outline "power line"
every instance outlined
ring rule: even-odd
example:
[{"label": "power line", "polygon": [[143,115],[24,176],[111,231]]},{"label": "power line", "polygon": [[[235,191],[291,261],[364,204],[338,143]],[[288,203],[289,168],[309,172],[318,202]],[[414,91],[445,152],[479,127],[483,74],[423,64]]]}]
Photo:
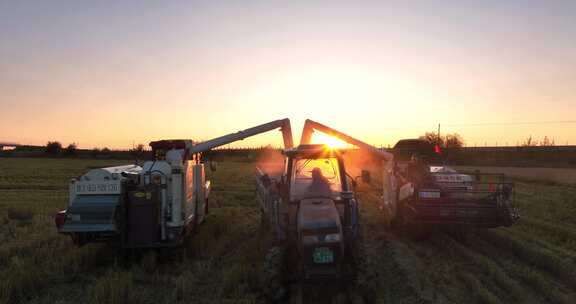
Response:
[{"label": "power line", "polygon": [[[514,122],[490,122],[460,123],[442,123],[442,126],[449,127],[477,127],[502,126],[525,125],[535,125],[558,124],[576,124],[576,120],[565,120],[563,121],[559,120],[557,121],[536,121]],[[432,129],[433,124],[404,124],[400,126],[390,126],[386,127],[386,130],[392,130],[399,131],[397,130],[416,129],[424,128],[427,129]]]},{"label": "power line", "polygon": [[445,124],[443,125],[453,127],[472,126],[492,126],[515,125],[533,125],[556,124],[576,124],[576,120],[566,120],[564,121],[543,121],[521,122],[500,122],[478,123],[474,123],[452,124]]}]

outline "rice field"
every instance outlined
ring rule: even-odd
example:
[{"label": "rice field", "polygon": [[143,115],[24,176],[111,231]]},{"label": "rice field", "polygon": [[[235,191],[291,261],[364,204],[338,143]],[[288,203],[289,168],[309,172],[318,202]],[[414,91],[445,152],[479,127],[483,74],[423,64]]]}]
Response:
[{"label": "rice field", "polygon": [[[183,260],[173,259],[168,253],[152,251],[144,252],[128,266],[115,259],[115,251],[103,244],[92,244],[76,249],[67,238],[56,233],[52,215],[67,205],[67,184],[69,179],[87,171],[89,167],[117,165],[126,161],[59,159],[30,159],[0,158],[0,303],[265,303],[262,275],[263,264],[270,237],[267,231],[261,228],[252,179],[253,164],[245,162],[221,162],[216,172],[208,172],[213,184],[209,218],[187,243]],[[423,241],[416,241],[396,235],[387,230],[385,223],[375,204],[377,193],[368,186],[360,191],[363,238],[363,257],[357,278],[344,289],[334,288],[335,297],[327,302],[342,303],[576,303],[576,186],[523,179],[517,182],[516,199],[521,211],[521,220],[513,227],[478,231],[464,240],[438,233]],[[293,292],[285,298],[285,303],[298,303]]]}]

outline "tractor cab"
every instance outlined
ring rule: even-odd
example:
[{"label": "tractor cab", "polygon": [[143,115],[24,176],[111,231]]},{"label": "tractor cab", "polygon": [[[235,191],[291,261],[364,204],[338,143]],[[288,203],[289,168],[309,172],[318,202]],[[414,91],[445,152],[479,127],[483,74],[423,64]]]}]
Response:
[{"label": "tractor cab", "polygon": [[[346,258],[352,251],[358,231],[358,205],[351,188],[351,184],[346,173],[341,150],[332,149],[324,145],[301,145],[295,148],[285,150],[286,160],[285,172],[278,184],[279,196],[275,203],[267,204],[275,191],[269,191],[271,187],[261,188],[261,193],[267,193],[272,195],[264,195],[263,211],[271,217],[276,224],[277,236],[286,242],[297,244],[297,254],[301,263],[304,279],[321,278],[332,278],[341,276],[344,263],[350,259]],[[265,173],[259,180],[268,178]],[[266,183],[259,183],[262,187]]]},{"label": "tractor cab", "polygon": [[349,191],[343,163],[341,151],[330,149],[324,145],[301,145],[294,149],[288,150],[284,153],[288,156],[288,167],[290,188],[289,199],[294,202],[304,199],[321,197],[339,200],[343,190]]}]

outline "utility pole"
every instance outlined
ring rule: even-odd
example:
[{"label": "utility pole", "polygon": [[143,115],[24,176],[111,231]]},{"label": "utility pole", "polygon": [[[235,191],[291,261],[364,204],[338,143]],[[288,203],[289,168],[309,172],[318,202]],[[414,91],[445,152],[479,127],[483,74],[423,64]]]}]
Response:
[{"label": "utility pole", "polygon": [[440,141],[441,143],[440,136],[440,130],[441,126],[439,122],[438,126],[437,139],[437,145],[440,146]]}]

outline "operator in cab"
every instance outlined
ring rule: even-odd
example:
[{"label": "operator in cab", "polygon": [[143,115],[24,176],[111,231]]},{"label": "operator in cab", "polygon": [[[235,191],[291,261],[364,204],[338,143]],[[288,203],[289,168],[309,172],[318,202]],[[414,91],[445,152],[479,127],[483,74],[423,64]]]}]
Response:
[{"label": "operator in cab", "polygon": [[312,182],[307,189],[309,193],[316,196],[325,197],[331,197],[332,193],[329,180],[323,175],[321,168],[315,167],[312,171]]}]

